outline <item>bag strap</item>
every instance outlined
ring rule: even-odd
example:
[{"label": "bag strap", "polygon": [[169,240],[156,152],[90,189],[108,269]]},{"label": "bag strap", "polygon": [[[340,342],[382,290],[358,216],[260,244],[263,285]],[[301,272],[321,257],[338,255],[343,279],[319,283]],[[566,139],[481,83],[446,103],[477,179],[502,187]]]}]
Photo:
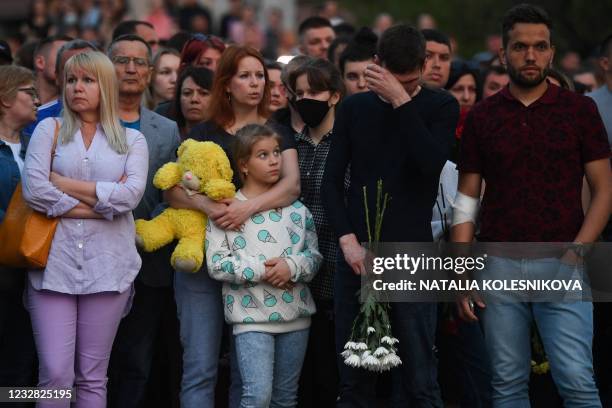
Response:
[{"label": "bag strap", "polygon": [[60,126],[59,121],[55,118],[54,117],[55,125],[54,139],[51,154],[51,158],[50,169],[52,169],[52,166],[55,152],[57,144],[59,133]]}]

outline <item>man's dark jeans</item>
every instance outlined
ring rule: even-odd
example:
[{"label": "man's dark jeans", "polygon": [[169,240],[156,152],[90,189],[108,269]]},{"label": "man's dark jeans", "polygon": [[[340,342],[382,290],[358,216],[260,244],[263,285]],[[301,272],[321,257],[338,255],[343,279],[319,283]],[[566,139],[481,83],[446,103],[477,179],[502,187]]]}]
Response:
[{"label": "man's dark jeans", "polygon": [[[437,380],[437,360],[434,354],[434,341],[437,315],[436,303],[392,303],[391,308],[391,321],[393,334],[398,340],[398,353],[403,363],[399,366],[404,395],[408,396],[404,404],[411,407],[442,407],[443,405]],[[357,293],[360,288],[360,277],[354,274],[351,268],[344,260],[343,254],[339,251],[334,286],[334,305],[336,320],[336,348],[340,375],[339,396],[337,407],[371,407],[375,405],[376,374],[361,368],[353,368],[345,365],[339,354],[350,337],[353,321],[359,311],[360,305]]]},{"label": "man's dark jeans", "polygon": [[[178,405],[178,395],[180,384],[180,346],[178,338],[178,325],[172,287],[151,287],[136,279],[135,284],[135,294],[130,312],[121,322],[114,343],[108,373],[108,408],[136,408],[148,406],[151,399],[155,399],[158,406],[170,407]],[[157,374],[161,378],[154,378]]]},{"label": "man's dark jeans", "polygon": [[335,329],[333,313],[333,301],[329,299],[315,299],[317,310],[316,314],[311,317],[310,333],[308,346],[301,374],[298,395],[298,407],[302,408],[319,407],[334,407],[337,398],[338,380],[335,347]]}]

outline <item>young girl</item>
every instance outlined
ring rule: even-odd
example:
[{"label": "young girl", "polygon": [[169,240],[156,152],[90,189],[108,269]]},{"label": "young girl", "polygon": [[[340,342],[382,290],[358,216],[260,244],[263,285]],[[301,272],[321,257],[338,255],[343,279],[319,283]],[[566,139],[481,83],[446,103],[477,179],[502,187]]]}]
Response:
[{"label": "young girl", "polygon": [[[297,200],[289,206],[253,214],[239,230],[221,230],[211,221],[207,227],[206,252],[208,271],[212,278],[223,281],[223,302],[226,321],[232,325],[239,369],[243,384],[240,407],[295,406],[299,377],[308,341],[310,317],[316,310],[306,283],[312,279],[322,260],[318,247],[314,221],[308,209]],[[279,179],[281,166],[280,137],[267,127],[253,123],[236,132],[234,156],[243,184],[236,197],[240,200],[253,199],[271,189]]]},{"label": "young girl", "polygon": [[[300,177],[295,142],[291,131],[269,120],[269,82],[263,58],[258,51],[249,47],[233,46],[223,52],[214,76],[208,112],[210,120],[193,127],[188,136],[196,140],[215,142],[223,148],[235,170],[233,181],[237,188],[242,186],[232,151],[236,131],[248,124],[266,124],[275,129],[283,138],[281,145],[280,181],[263,194],[246,202],[234,199],[216,202],[203,195],[188,196],[180,186],[167,191],[164,196],[173,208],[190,208],[205,212],[219,227],[226,229],[236,229],[256,213],[290,205],[300,196]],[[183,376],[181,390],[181,407],[192,408],[215,405],[215,386],[217,382],[217,369],[221,344],[223,322],[221,302],[221,283],[211,279],[204,269],[196,274],[175,274],[175,297],[180,324],[181,338],[183,349]],[[238,405],[242,388],[235,361],[232,356],[230,396],[230,408]]]}]

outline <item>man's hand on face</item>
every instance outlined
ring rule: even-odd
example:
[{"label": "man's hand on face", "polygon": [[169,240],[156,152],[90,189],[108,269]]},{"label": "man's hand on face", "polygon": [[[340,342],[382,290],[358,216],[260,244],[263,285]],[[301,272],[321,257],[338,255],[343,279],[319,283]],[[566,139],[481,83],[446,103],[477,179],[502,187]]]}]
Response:
[{"label": "man's hand on face", "polygon": [[385,100],[389,102],[396,108],[411,100],[411,97],[402,85],[389,70],[379,65],[373,64],[369,64],[365,71],[365,76],[367,87]]}]

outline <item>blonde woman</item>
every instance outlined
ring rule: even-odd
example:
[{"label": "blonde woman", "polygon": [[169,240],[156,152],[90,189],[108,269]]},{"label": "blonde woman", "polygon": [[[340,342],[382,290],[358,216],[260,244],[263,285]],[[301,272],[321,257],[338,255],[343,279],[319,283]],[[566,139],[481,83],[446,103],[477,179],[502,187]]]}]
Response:
[{"label": "blonde woman", "polygon": [[[24,199],[35,209],[49,216],[60,218],[45,269],[28,271],[27,301],[40,363],[39,387],[62,388],[76,387],[76,407],[101,408],[106,406],[106,375],[111,348],[120,319],[129,306],[133,281],[142,263],[134,244],[134,223],[131,211],[137,206],[144,192],[148,167],[148,150],[144,136],[140,132],[120,126],[117,108],[117,83],[113,63],[101,52],[88,52],[72,56],[65,64],[63,99],[63,115],[55,154],[51,165],[51,155],[56,123],[54,118],[44,119],[35,130],[26,155],[23,178]],[[41,402],[38,406],[71,406],[66,399],[64,404]]]}]

